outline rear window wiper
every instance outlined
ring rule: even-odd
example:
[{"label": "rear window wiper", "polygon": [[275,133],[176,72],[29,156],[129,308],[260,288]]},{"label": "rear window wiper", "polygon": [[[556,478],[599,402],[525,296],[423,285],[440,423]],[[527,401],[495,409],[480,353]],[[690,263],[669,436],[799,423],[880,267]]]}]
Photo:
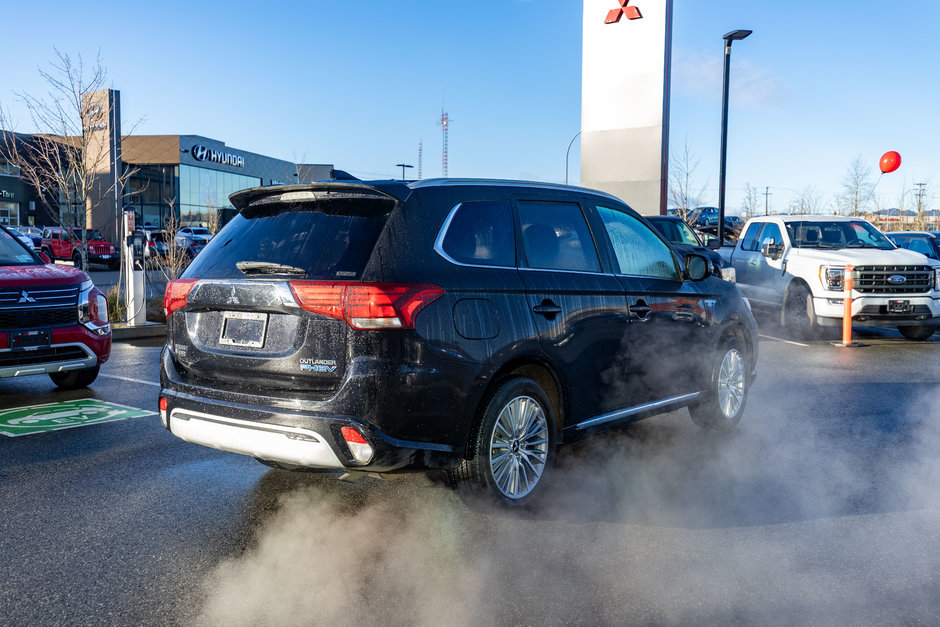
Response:
[{"label": "rear window wiper", "polygon": [[244,274],[306,274],[306,270],[294,266],[283,264],[269,262],[253,261],[241,261],[236,263],[236,267]]}]

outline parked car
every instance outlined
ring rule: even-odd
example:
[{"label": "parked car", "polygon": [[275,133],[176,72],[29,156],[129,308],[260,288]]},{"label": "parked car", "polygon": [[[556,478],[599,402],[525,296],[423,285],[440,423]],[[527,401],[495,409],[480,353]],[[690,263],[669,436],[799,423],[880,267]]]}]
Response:
[{"label": "parked car", "polygon": [[780,215],[751,218],[735,248],[721,248],[720,252],[735,267],[737,284],[753,306],[768,309],[780,316],[780,321],[798,335],[809,338],[818,336],[822,326],[842,326],[844,313],[843,282],[846,266],[851,264],[856,272],[852,303],[852,323],[864,326],[895,326],[906,339],[927,340],[940,325],[940,264],[918,253],[898,248],[877,229],[863,219],[843,216]]},{"label": "parked car", "polygon": [[681,257],[641,217],[615,197],[585,189],[539,183],[429,180],[413,182],[326,182],[244,190],[229,197],[239,213],[166,290],[167,342],[161,357],[160,415],[165,427],[183,440],[250,456],[278,468],[339,470],[346,478],[438,468],[469,498],[516,507],[537,497],[552,466],[557,445],[600,432],[609,427],[686,406],[697,425],[720,431],[739,422],[755,372],[758,349],[756,322],[736,286],[710,274],[708,261],[697,253]]},{"label": "parked car", "polygon": [[212,235],[207,227],[193,226],[185,226],[178,229],[177,234],[177,239],[202,239],[207,242],[212,239]]},{"label": "parked car", "polygon": [[17,239],[30,249],[34,249],[32,238],[26,234],[21,232],[15,227],[8,227],[10,233]]},{"label": "parked car", "polygon": [[[709,259],[717,269],[716,274],[720,274],[723,267],[727,266],[722,256],[714,250],[706,246],[691,227],[678,217],[670,216],[646,216],[647,221],[678,251],[682,254],[693,253],[699,254]],[[727,273],[725,277],[733,279],[733,273]],[[716,237],[712,246],[719,247]]]},{"label": "parked car", "polygon": [[[80,250],[82,233],[80,228],[46,227],[43,232],[41,251],[53,260],[71,260],[77,266],[81,266],[81,254]],[[103,264],[113,271],[120,266],[120,255],[116,247],[105,239],[99,229],[86,229],[88,260],[89,264]]]},{"label": "parked car", "polygon": [[897,246],[918,252],[934,260],[940,260],[940,233],[925,231],[903,231],[899,232],[890,232],[886,233],[887,237]]},{"label": "parked car", "polygon": [[78,268],[52,264],[16,239],[7,229],[0,227],[0,378],[47,374],[57,386],[70,389],[88,386],[97,378],[100,365],[109,359],[111,346],[111,330],[105,295],[95,287],[88,275]]},{"label": "parked car", "polygon": [[32,243],[32,247],[37,251],[41,249],[42,233],[42,229],[37,227],[21,225],[22,226],[12,227],[11,229],[29,237]]}]

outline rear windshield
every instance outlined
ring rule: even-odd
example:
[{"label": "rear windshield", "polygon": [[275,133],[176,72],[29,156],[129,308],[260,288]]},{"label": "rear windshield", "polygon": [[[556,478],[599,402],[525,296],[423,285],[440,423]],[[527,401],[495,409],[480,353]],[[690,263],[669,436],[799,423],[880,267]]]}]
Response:
[{"label": "rear windshield", "polygon": [[312,205],[269,205],[261,209],[251,208],[242,212],[213,238],[192,262],[184,274],[188,278],[240,278],[279,275],[300,279],[331,280],[346,280],[359,278],[374,248],[379,235],[387,220],[388,214],[365,211],[324,213]]},{"label": "rear windshield", "polygon": [[28,250],[24,246],[15,236],[4,230],[0,230],[0,266],[19,265],[33,265],[37,264],[35,256]]}]

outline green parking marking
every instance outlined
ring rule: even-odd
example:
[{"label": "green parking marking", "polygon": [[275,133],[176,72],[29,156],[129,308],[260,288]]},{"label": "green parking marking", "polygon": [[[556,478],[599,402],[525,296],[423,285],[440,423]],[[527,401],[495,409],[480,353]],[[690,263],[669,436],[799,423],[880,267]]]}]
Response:
[{"label": "green parking marking", "polygon": [[155,415],[156,411],[144,411],[136,408],[93,399],[83,399],[0,410],[0,434],[11,437],[51,431],[132,418]]}]

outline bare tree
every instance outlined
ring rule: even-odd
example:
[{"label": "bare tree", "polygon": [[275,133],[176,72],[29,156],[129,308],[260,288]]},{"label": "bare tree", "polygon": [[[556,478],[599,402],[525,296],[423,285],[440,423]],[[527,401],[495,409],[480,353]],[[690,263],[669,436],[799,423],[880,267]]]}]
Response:
[{"label": "bare tree", "polygon": [[789,212],[792,215],[813,215],[820,214],[824,208],[820,194],[816,192],[812,186],[808,186],[802,190],[797,198],[790,203]]},{"label": "bare tree", "polygon": [[210,202],[207,207],[205,219],[205,225],[209,232],[214,235],[218,232],[221,218],[221,208],[217,206],[214,202]]},{"label": "bare tree", "polygon": [[707,188],[707,183],[699,186],[695,176],[699,165],[700,159],[692,154],[687,138],[681,149],[672,155],[669,165],[669,201],[675,207],[677,216],[684,220],[690,217],[696,207],[701,204]]},{"label": "bare tree", "polygon": [[176,197],[164,200],[170,207],[162,225],[167,241],[167,251],[165,255],[157,258],[164,284],[179,277],[190,260],[190,254],[186,246],[177,244],[176,238],[181,224],[175,210]]},{"label": "bare tree", "polygon": [[36,133],[27,137],[12,133],[12,121],[6,112],[0,109],[0,128],[4,129],[0,150],[5,159],[20,168],[21,177],[43,196],[55,190],[59,195],[59,210],[49,216],[63,226],[79,228],[81,232],[81,266],[87,270],[87,230],[90,214],[113,193],[120,193],[124,182],[135,170],[118,171],[115,177],[101,176],[102,172],[110,170],[114,156],[107,146],[107,133],[100,132],[89,102],[89,95],[105,88],[107,73],[99,55],[91,66],[86,66],[79,55],[75,61],[68,55],[55,49],[56,59],[51,64],[51,71],[38,70],[50,89],[47,99],[23,93],[15,94],[29,112]]},{"label": "bare tree", "polygon": [[870,203],[874,188],[874,184],[870,180],[872,171],[870,167],[866,166],[862,160],[861,156],[857,156],[850,164],[842,180],[843,193],[838,196],[839,207],[845,214],[855,216],[865,213],[865,209]]},{"label": "bare tree", "polygon": [[746,183],[744,191],[745,193],[742,203],[742,212],[745,218],[746,219],[760,214],[760,201],[759,197],[760,195],[756,187],[752,186],[750,183]]}]

